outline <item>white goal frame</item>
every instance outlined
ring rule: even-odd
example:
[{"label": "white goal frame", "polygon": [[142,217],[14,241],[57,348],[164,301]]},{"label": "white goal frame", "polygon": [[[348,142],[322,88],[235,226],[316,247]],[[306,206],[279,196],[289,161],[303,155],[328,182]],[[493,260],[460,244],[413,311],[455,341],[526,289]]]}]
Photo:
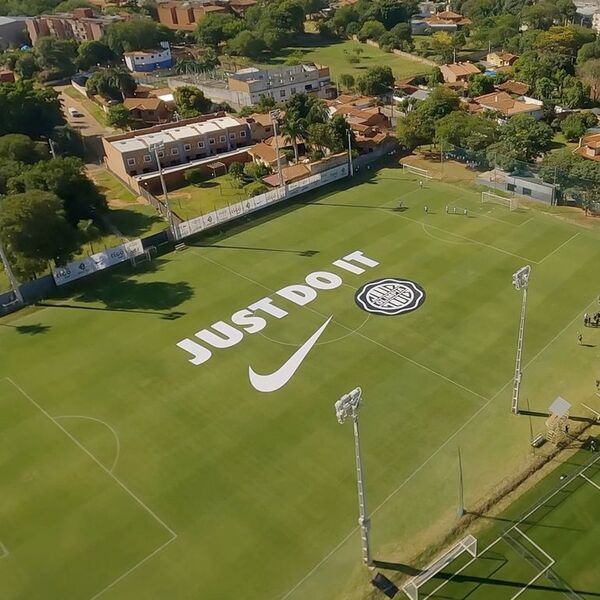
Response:
[{"label": "white goal frame", "polygon": [[406,163],[402,163],[402,167],[404,171],[408,171],[418,176],[422,177],[426,179],[431,179],[433,178],[429,170],[417,167]]},{"label": "white goal frame", "polygon": [[412,578],[403,586],[403,590],[410,600],[419,600],[419,589],[439,572],[447,566],[464,552],[468,552],[473,558],[477,558],[477,539],[472,535],[468,535],[446,552],[424,570],[416,576]]},{"label": "white goal frame", "polygon": [[482,204],[486,203],[490,203],[499,204],[508,207],[511,212],[519,208],[518,198],[512,197],[506,197],[498,195],[488,191],[481,191],[481,200]]}]

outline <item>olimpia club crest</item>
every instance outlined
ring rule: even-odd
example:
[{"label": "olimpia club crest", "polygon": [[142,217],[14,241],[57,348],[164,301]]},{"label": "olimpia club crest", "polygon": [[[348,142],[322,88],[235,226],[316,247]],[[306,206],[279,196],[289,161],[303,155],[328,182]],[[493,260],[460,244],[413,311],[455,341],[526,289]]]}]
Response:
[{"label": "olimpia club crest", "polygon": [[358,306],[369,313],[392,316],[412,312],[421,306],[425,300],[425,292],[422,287],[413,281],[397,278],[382,278],[368,283],[359,288],[355,296],[355,300]]}]

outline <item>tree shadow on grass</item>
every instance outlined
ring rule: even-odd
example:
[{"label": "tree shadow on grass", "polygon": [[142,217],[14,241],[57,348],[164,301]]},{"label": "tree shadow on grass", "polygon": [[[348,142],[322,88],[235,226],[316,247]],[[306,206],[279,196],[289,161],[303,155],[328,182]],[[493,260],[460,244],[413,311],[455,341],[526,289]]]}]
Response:
[{"label": "tree shadow on grass", "polygon": [[0,323],[0,326],[5,327],[13,328],[17,333],[27,335],[35,335],[47,332],[50,328],[50,326],[41,324],[40,323],[28,325],[15,325]]},{"label": "tree shadow on grass", "polygon": [[146,233],[157,223],[161,222],[168,226],[158,214],[147,215],[136,211],[123,208],[124,209],[111,209],[106,216],[121,233],[128,237],[138,237]]}]

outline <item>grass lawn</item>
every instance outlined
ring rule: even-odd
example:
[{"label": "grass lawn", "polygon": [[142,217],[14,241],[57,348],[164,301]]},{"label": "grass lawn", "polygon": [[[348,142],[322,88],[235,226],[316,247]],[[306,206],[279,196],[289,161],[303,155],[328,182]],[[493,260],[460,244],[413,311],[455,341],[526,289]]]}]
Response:
[{"label": "grass lawn", "polygon": [[86,98],[71,86],[67,86],[64,90],[65,94],[72,98],[81,104],[92,116],[100,125],[104,126],[107,124],[106,119],[106,114],[98,104],[87,98]]},{"label": "grass lawn", "polygon": [[89,174],[96,184],[101,192],[106,196],[110,210],[107,216],[110,220],[125,237],[132,238],[148,236],[166,228],[167,224],[157,213],[154,208],[140,199],[114,175],[105,168],[90,170]]},{"label": "grass lawn", "polygon": [[[477,192],[436,181],[425,182],[391,167],[341,181],[221,234],[186,241],[188,249],[160,257],[143,268],[122,267],[67,288],[46,306],[0,322],[0,348],[7,349],[0,362],[0,446],[11,459],[0,472],[0,557],[2,600],[115,600],[181,598],[265,600],[364,600],[375,597],[368,581],[373,574],[360,564],[352,424],[337,424],[332,404],[344,393],[360,384],[364,393],[361,426],[374,558],[410,566],[425,547],[440,540],[457,521],[458,484],[457,447],[461,449],[467,509],[476,507],[531,461],[530,430],[543,430],[545,418],[510,415],[515,343],[521,297],[511,286],[511,274],[526,263],[532,266],[521,397],[533,413],[543,413],[558,394],[568,399],[579,416],[582,402],[600,408],[594,385],[600,357],[600,329],[583,329],[585,345],[576,344],[583,312],[597,310],[600,234],[533,207],[510,212],[503,206],[482,204]],[[359,287],[389,276],[417,282],[426,293],[424,304],[412,312],[391,317],[367,313],[354,300]],[[285,385],[270,392],[257,391],[267,380],[284,384],[280,369],[309,338],[315,343]],[[575,508],[573,531],[565,529],[564,516],[543,531],[543,536],[585,536],[586,521]],[[573,578],[578,589],[600,589],[598,568]],[[580,564],[576,542],[552,550],[571,559],[570,576]],[[357,251],[376,262],[345,269],[339,259]],[[445,204],[469,208],[469,216],[445,214]],[[511,580],[522,582],[535,575],[527,563]],[[505,587],[508,599],[521,588]]]},{"label": "grass lawn", "polygon": [[185,220],[193,218],[212,211],[216,208],[236,203],[247,198],[248,194],[248,188],[237,188],[233,186],[232,179],[229,175],[222,175],[198,185],[189,185],[169,192],[169,197],[173,211]]},{"label": "grass lawn", "polygon": [[[333,81],[342,73],[351,74],[356,77],[364,73],[371,66],[390,66],[396,77],[400,78],[431,71],[431,67],[416,60],[415,61],[354,41],[344,41],[326,40],[315,34],[306,34],[299,45],[293,46],[281,51],[280,55],[270,61],[270,65],[284,63],[287,56],[300,50],[303,55],[303,60],[329,66]],[[357,49],[362,50],[359,64],[351,64],[347,58]]]}]

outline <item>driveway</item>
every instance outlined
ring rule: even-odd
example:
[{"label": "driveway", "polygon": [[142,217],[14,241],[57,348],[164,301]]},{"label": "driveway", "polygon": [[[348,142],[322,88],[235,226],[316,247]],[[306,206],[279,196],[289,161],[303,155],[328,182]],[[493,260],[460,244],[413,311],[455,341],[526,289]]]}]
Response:
[{"label": "driveway", "polygon": [[[83,103],[71,97],[64,92],[66,86],[58,86],[54,88],[59,94],[60,99],[64,109],[64,113],[68,124],[80,133],[84,144],[86,161],[91,165],[97,165],[101,163],[104,153],[102,143],[102,137],[115,133],[115,129],[99,123],[86,109]],[[73,108],[78,112],[78,116],[72,116],[69,112],[68,108]]]}]

